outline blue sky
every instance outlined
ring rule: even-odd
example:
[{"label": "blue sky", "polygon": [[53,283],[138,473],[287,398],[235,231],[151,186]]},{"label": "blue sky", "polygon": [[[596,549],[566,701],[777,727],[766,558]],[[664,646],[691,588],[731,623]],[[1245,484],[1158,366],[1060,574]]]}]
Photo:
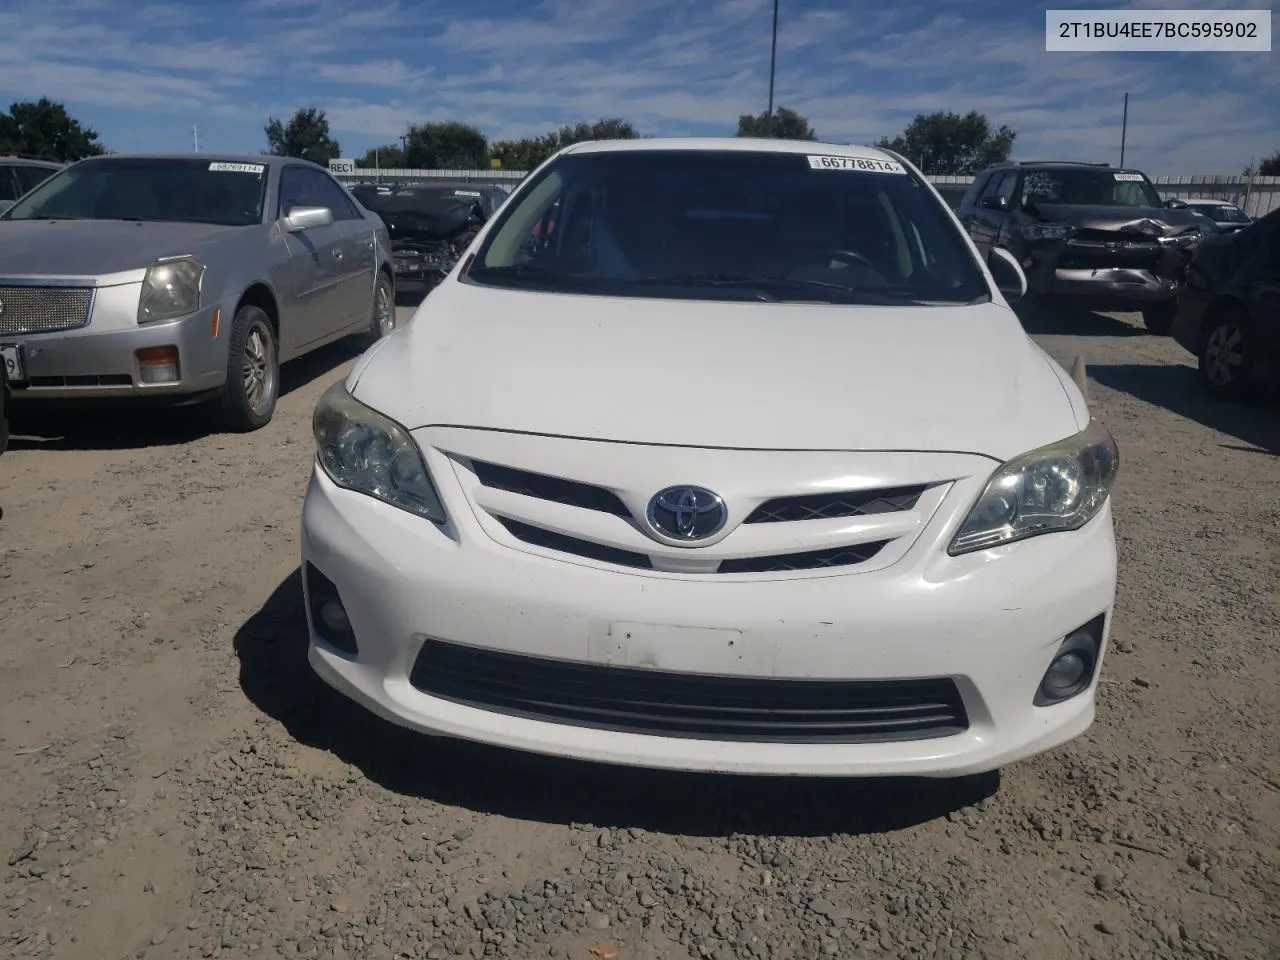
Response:
[{"label": "blue sky", "polygon": [[[731,135],[739,113],[763,111],[767,100],[771,0],[475,0],[467,4],[430,0],[219,0],[145,3],[140,0],[6,0],[0,7],[0,106],[45,95],[61,101],[115,150],[187,150],[198,124],[202,150],[260,152],[264,122],[308,104],[323,108],[348,157],[397,138],[409,121],[459,119],[474,123],[493,139],[539,133],[565,122],[621,115],[652,135]],[[1238,172],[1252,158],[1280,150],[1280,46],[1269,53],[1045,53],[1044,8],[1012,0],[938,0],[928,3],[840,0],[781,0],[776,102],[806,114],[824,140],[864,143],[899,132],[917,112],[978,109],[1018,131],[1014,156],[1117,161],[1123,93],[1131,93],[1126,162],[1153,173]],[[1243,3],[1157,1],[1127,4],[1133,8],[1242,7]],[[1056,0],[1054,8],[1105,6]]]}]

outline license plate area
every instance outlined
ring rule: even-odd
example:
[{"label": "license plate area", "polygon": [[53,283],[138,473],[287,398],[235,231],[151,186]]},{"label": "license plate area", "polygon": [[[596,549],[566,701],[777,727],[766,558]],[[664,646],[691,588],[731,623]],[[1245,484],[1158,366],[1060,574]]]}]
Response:
[{"label": "license plate area", "polygon": [[0,361],[3,365],[6,378],[11,386],[22,387],[26,385],[28,379],[23,346],[19,344],[0,344]]},{"label": "license plate area", "polygon": [[769,677],[776,673],[774,644],[768,640],[738,630],[614,621],[599,625],[592,631],[590,657],[592,663],[652,669],[667,672]]}]

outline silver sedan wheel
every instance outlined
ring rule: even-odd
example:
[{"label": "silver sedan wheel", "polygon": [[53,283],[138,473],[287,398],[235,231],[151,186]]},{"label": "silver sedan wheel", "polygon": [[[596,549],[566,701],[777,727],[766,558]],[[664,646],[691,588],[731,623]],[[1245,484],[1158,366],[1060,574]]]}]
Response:
[{"label": "silver sedan wheel", "polygon": [[1205,346],[1205,375],[1214,386],[1225,387],[1237,379],[1244,364],[1243,341],[1243,332],[1237,324],[1229,322],[1223,322],[1210,333]]},{"label": "silver sedan wheel", "polygon": [[245,339],[243,363],[243,382],[246,401],[255,415],[262,416],[270,409],[276,394],[278,373],[276,363],[274,337],[263,322],[256,320],[251,323]]},{"label": "silver sedan wheel", "polygon": [[393,294],[389,284],[384,279],[380,279],[376,287],[374,302],[374,326],[379,338],[386,337],[394,331],[396,319],[395,314],[395,305],[393,301]]}]

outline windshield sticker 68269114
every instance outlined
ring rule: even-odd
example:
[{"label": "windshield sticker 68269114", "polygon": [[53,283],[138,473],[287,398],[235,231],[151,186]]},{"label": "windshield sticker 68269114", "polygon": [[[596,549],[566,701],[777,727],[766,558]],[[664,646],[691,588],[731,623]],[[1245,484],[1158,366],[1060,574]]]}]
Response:
[{"label": "windshield sticker 68269114", "polygon": [[820,170],[842,170],[858,172],[868,172],[898,174],[906,174],[903,166],[895,161],[885,159],[816,155],[808,155],[807,160],[811,169]]},{"label": "windshield sticker 68269114", "polygon": [[233,172],[246,173],[258,175],[265,171],[265,165],[250,163],[228,162],[211,162],[208,169],[213,172]]},{"label": "windshield sticker 68269114", "polygon": [[1122,182],[1141,182],[1144,178],[1140,173],[1124,172],[1118,172],[1114,174],[1114,180]]}]

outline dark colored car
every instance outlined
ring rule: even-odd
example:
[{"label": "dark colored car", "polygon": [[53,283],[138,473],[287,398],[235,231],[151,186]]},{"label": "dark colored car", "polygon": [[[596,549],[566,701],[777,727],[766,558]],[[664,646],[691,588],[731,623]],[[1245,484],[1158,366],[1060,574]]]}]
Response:
[{"label": "dark colored car", "polygon": [[35,158],[12,156],[0,156],[0,214],[22,196],[63,168],[64,164],[54,161]]},{"label": "dark colored car", "polygon": [[1181,203],[1185,204],[1192,214],[1200,219],[1205,233],[1225,233],[1236,232],[1253,222],[1251,217],[1234,204],[1223,200],[1190,199],[1192,200],[1173,200],[1166,202],[1170,207]]},{"label": "dark colored car", "polygon": [[434,183],[423,185],[396,185],[362,184],[352,188],[351,193],[365,208],[378,215],[387,226],[391,241],[397,285],[401,290],[419,286],[429,289],[448,273],[481,227],[497,210],[509,195],[499,187],[483,184],[457,183]]},{"label": "dark colored car", "polygon": [[985,258],[993,247],[1004,247],[1016,256],[1027,274],[1029,295],[1048,297],[1070,296],[1099,309],[1141,310],[1149,332],[1166,334],[1173,320],[1177,290],[1190,254],[1204,233],[1190,210],[1167,207],[1146,175],[1104,164],[1053,162],[1006,162],[989,167],[976,177],[961,202],[957,215]]},{"label": "dark colored car", "polygon": [[1182,346],[1198,357],[1202,380],[1208,392],[1215,397],[1235,399],[1276,391],[1280,384],[1280,210],[1275,210],[1239,231],[1207,237],[1192,259],[1185,284],[1179,296],[1173,335]]}]

